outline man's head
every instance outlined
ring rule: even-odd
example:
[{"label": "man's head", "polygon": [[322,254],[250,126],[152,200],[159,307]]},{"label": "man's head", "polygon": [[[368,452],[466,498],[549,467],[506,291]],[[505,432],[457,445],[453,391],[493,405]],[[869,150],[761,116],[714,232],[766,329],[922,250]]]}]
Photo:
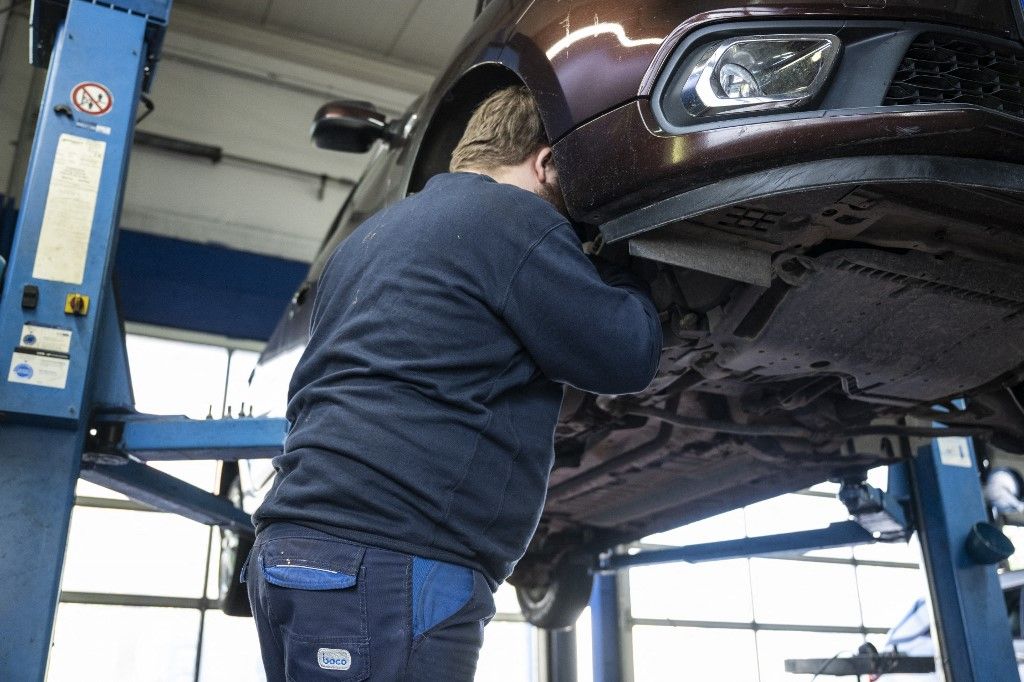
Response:
[{"label": "man's head", "polygon": [[483,101],[474,112],[461,139],[452,154],[450,168],[451,172],[474,172],[488,175],[497,181],[517,186],[537,194],[549,201],[560,211],[565,213],[564,203],[552,159],[552,154],[534,98],[525,87],[510,87],[495,92]]}]

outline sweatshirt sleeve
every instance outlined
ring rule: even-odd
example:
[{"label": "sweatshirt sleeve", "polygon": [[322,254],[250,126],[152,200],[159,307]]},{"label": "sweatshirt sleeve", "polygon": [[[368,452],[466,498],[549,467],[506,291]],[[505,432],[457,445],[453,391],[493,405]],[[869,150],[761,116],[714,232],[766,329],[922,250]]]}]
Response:
[{"label": "sweatshirt sleeve", "polygon": [[632,278],[621,271],[609,276],[610,284],[604,281],[595,266],[582,251],[581,243],[568,223],[559,223],[534,243],[524,256],[510,283],[502,309],[503,318],[516,334],[547,378],[594,393],[613,394],[637,392],[644,389],[654,377],[659,361],[662,341],[661,326],[653,303]]}]

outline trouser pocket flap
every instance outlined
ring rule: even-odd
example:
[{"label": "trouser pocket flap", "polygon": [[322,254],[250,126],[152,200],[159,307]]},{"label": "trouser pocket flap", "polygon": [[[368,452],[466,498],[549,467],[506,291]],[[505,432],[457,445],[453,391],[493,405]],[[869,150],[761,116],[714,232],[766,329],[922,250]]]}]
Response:
[{"label": "trouser pocket flap", "polygon": [[279,538],[266,542],[261,555],[262,568],[266,581],[280,587],[305,590],[328,590],[345,589],[355,586],[366,548],[339,541],[335,542],[305,538]]}]

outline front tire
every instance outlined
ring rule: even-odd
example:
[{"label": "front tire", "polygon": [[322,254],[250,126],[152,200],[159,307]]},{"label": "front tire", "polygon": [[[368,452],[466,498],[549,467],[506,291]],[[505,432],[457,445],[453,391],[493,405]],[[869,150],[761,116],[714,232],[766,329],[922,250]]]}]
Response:
[{"label": "front tire", "polygon": [[589,602],[593,584],[593,577],[589,571],[589,563],[587,555],[569,555],[561,558],[552,572],[550,582],[542,586],[530,587],[516,586],[517,597],[523,614],[528,623],[544,629],[559,629],[573,626]]}]

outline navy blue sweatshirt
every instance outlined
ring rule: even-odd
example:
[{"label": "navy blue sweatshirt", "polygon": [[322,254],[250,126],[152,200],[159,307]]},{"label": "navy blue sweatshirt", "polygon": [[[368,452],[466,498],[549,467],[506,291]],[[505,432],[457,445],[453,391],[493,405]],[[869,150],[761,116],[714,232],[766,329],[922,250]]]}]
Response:
[{"label": "navy blue sweatshirt", "polygon": [[564,217],[540,196],[478,174],[458,173],[434,176],[422,191],[372,216],[340,244],[324,269],[313,305],[310,340],[291,380],[287,417],[292,424],[283,454],[275,459],[276,482],[254,518],[259,529],[278,519],[301,523],[356,542],[468,566],[482,571],[494,587],[508,576],[526,548],[539,520],[553,458],[553,435],[565,382],[589,392],[614,394],[640,391],[653,379],[660,353],[661,333],[656,311],[647,296],[622,272],[605,284]]}]

